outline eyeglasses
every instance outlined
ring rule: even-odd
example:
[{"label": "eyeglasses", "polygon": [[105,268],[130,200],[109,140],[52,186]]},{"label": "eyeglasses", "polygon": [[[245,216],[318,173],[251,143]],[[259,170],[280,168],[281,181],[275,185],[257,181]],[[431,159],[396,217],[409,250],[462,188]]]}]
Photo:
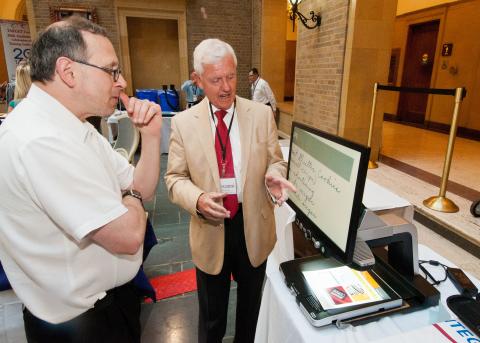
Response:
[{"label": "eyeglasses", "polygon": [[91,64],[87,62],[78,60],[72,60],[75,62],[92,67],[99,69],[109,74],[111,74],[112,77],[114,82],[117,82],[121,73],[121,69],[119,68],[114,69],[106,67],[103,67]]}]

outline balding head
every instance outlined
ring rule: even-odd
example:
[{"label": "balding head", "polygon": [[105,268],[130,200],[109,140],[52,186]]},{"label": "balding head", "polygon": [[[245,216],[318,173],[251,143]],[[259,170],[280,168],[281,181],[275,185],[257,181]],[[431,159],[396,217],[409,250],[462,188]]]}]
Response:
[{"label": "balding head", "polygon": [[59,57],[67,57],[73,60],[82,60],[86,59],[88,53],[87,48],[82,32],[88,32],[106,37],[106,30],[86,19],[78,16],[73,16],[63,21],[53,23],[41,32],[33,44],[30,60],[32,81],[38,81],[44,83],[53,79],[55,71],[56,62]]}]

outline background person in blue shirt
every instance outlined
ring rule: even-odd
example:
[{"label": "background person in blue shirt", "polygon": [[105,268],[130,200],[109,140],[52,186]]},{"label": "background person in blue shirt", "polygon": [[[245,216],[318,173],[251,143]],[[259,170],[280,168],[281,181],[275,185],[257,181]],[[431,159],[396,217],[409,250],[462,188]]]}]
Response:
[{"label": "background person in blue shirt", "polygon": [[202,89],[197,85],[194,72],[192,71],[191,75],[190,76],[190,80],[185,81],[182,85],[181,87],[182,91],[184,91],[186,95],[187,109],[198,103],[204,98],[204,94],[203,89]]}]

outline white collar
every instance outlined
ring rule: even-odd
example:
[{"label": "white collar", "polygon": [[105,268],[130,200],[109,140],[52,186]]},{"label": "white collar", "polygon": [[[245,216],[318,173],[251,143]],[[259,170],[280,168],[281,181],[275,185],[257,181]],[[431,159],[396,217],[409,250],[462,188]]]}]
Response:
[{"label": "white collar", "polygon": [[32,84],[26,98],[33,102],[45,113],[57,123],[69,131],[73,136],[77,137],[80,141],[84,142],[88,133],[93,127],[88,121],[83,122],[54,97],[33,83]]},{"label": "white collar", "polygon": [[[230,108],[226,110],[227,114],[225,115],[224,120],[226,119],[230,119],[233,114],[235,105],[235,100],[230,107]],[[209,109],[211,105],[211,109],[212,107],[213,114],[220,109],[215,106],[209,101]]]}]

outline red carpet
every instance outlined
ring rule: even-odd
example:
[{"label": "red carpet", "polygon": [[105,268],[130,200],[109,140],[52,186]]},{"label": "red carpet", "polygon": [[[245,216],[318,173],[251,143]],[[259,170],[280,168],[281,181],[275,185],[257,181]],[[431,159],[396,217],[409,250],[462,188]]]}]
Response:
[{"label": "red carpet", "polygon": [[150,279],[150,282],[155,290],[156,294],[157,300],[160,300],[171,297],[188,292],[194,291],[197,289],[195,269],[190,269],[185,271],[184,271],[166,275],[160,276]]},{"label": "red carpet", "polygon": [[[197,288],[196,277],[196,273],[194,268],[191,269],[166,275],[155,277],[150,279],[151,284],[155,290],[156,296],[157,301],[185,293],[195,291]],[[151,303],[152,301],[150,298],[145,299],[145,303]],[[233,278],[231,275],[231,281]]]}]

